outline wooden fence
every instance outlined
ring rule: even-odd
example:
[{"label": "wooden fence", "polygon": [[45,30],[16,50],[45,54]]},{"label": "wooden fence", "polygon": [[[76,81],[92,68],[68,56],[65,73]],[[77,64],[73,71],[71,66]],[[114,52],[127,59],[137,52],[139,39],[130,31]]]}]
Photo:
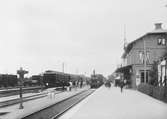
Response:
[{"label": "wooden fence", "polygon": [[138,90],[141,92],[153,97],[157,99],[162,101],[167,102],[167,86],[155,86],[157,87],[147,84],[142,83],[138,86]]}]

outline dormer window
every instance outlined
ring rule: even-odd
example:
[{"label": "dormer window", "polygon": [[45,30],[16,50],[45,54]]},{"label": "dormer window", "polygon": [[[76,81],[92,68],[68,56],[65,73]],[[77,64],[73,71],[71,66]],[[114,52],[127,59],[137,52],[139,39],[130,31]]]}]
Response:
[{"label": "dormer window", "polygon": [[166,45],[166,39],[164,38],[159,38],[158,41],[158,45]]}]

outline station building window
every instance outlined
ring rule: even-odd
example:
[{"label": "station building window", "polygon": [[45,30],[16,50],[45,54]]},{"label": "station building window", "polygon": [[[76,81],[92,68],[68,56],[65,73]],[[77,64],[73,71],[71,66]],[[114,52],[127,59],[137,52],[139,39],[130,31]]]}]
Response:
[{"label": "station building window", "polygon": [[158,41],[158,45],[166,45],[166,39],[164,38],[159,38]]}]

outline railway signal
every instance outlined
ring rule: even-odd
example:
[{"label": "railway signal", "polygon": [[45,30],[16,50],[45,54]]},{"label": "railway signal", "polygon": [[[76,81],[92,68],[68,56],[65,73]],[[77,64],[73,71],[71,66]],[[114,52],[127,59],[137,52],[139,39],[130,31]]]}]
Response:
[{"label": "railway signal", "polygon": [[17,69],[17,73],[19,76],[19,82],[20,92],[19,96],[20,94],[20,104],[19,109],[23,109],[24,108],[23,105],[22,93],[22,89],[23,83],[24,75],[28,73],[28,71],[24,70],[23,70],[22,66],[18,71]]}]

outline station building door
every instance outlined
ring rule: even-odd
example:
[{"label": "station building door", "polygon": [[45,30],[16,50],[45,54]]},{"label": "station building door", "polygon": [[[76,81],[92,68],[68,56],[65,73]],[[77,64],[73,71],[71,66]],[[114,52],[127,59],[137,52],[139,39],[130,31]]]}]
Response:
[{"label": "station building door", "polygon": [[141,81],[140,79],[141,83],[148,83],[149,79],[149,70],[146,70],[146,81],[144,81],[145,79],[144,78],[145,74],[144,70],[140,70],[140,75]]}]

